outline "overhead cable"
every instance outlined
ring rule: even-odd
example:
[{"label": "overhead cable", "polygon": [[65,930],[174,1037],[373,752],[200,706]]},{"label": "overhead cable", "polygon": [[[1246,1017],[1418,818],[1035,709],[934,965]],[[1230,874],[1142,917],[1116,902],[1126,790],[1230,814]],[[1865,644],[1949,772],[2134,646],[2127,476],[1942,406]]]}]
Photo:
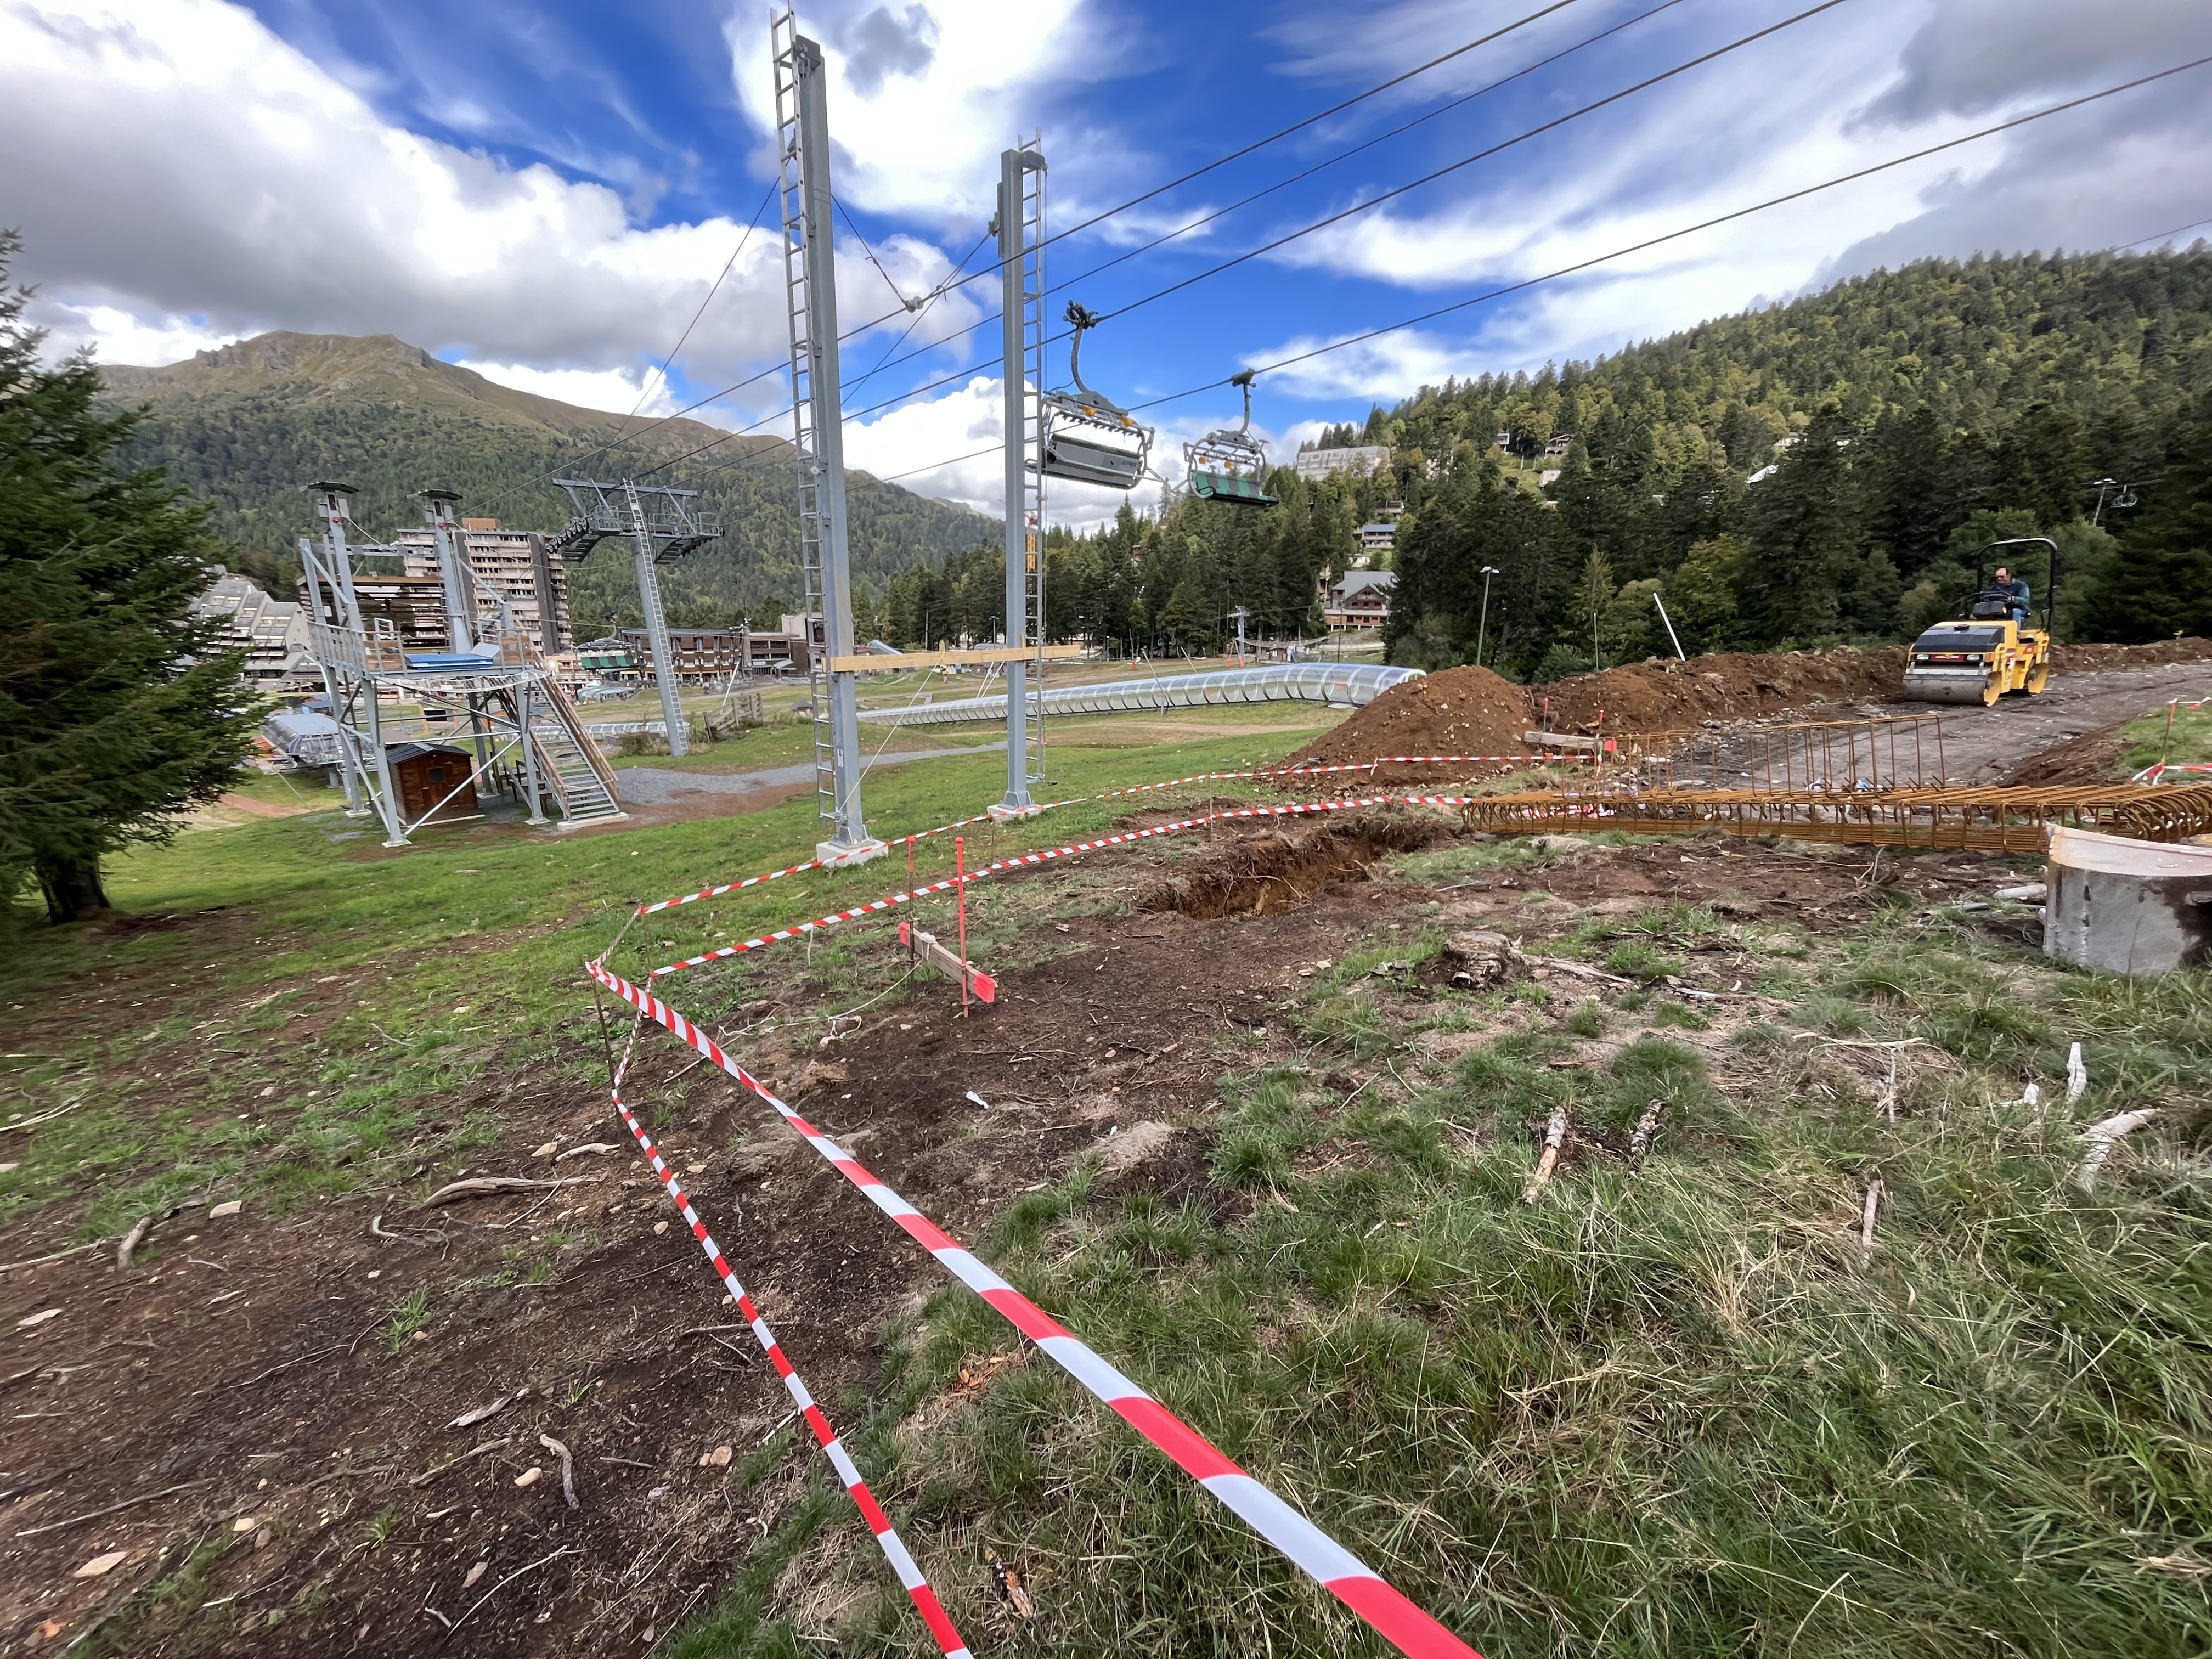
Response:
[{"label": "overhead cable", "polygon": [[[1556,0],[1534,12],[1401,73],[1261,138],[1255,140],[1053,235],[1037,245],[1042,246],[1092,227],[1218,168],[1232,162],[1489,43],[1532,24],[1574,3],[1576,0]],[[783,371],[786,365],[778,363],[704,397],[617,441],[630,446],[659,425],[689,414]],[[839,337],[840,345],[913,309],[901,295],[901,309],[878,316],[844,331]],[[1000,268],[997,261],[957,282],[940,285],[930,298],[993,274]]]},{"label": "overhead cable", "polygon": [[[1875,164],[1575,263],[1267,363],[1249,366],[1255,374],[1268,374],[1482,304],[1534,288],[1736,220],[1795,202],[2210,64],[2210,55],[2063,102]],[[1194,387],[1130,405],[1131,412],[1163,406],[1232,384],[1227,376]],[[2212,222],[2209,218],[2119,246],[2135,247]],[[975,458],[972,453],[916,467],[895,477],[906,477]],[[740,465],[733,461],[708,470],[723,470]]]},{"label": "overhead cable", "polygon": [[1677,5],[1685,0],[1662,0],[1660,3],[1534,62],[1481,88],[1454,98],[1423,113],[1152,240],[1127,250],[1077,276],[1053,284],[1053,292],[1063,289],[1165,244],[1339,163],[1453,111]]},{"label": "overhead cable", "polygon": [[[1845,3],[1847,0],[1820,0],[1818,4],[1557,118],[1350,208],[1328,216],[1194,275],[1169,284],[1104,314],[1105,319],[1121,315],[1233,268],[1256,257],[1537,136],[1616,103],[1637,93]],[[995,355],[863,409],[842,410],[842,418],[849,421],[937,390],[1001,363],[1001,355]],[[730,438],[766,423],[761,421],[664,461],[654,471],[708,452]],[[1043,344],[1053,344],[1071,337],[1064,331],[1044,337]]]},{"label": "overhead cable", "polygon": [[1845,3],[1848,0],[1821,0],[1814,6],[1521,133],[1222,262],[1101,315],[1101,322],[1120,316],[1303,238],[1373,209],[1460,170],[1799,23]]}]

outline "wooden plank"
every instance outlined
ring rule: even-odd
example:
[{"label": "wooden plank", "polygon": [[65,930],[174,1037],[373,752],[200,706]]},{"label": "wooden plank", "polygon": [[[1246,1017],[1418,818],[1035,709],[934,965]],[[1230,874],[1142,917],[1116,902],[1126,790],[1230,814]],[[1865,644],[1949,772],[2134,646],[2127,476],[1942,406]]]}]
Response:
[{"label": "wooden plank", "polygon": [[[963,972],[959,956],[933,937],[902,920],[898,926],[901,942],[920,951],[923,957],[957,983]],[[993,977],[970,964],[967,968],[969,988],[978,1000],[988,1004],[995,1001],[995,981]]]},{"label": "wooden plank", "polygon": [[892,656],[862,653],[831,656],[829,666],[835,672],[891,672],[952,665],[977,666],[1034,661],[1040,656],[1048,660],[1068,660],[1084,657],[1088,647],[1072,643],[1036,647],[988,647],[905,653]]},{"label": "wooden plank", "polygon": [[1595,752],[1601,747],[1601,740],[1596,737],[1536,731],[1524,731],[1523,742],[1546,749]]}]

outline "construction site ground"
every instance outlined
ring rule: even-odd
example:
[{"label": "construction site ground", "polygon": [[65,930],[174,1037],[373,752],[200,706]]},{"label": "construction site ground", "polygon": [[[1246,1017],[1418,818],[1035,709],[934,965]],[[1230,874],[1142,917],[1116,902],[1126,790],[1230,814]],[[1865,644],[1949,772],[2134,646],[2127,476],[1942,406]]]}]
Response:
[{"label": "construction site ground", "polygon": [[[1782,1632],[1808,1652],[2186,1652],[2212,1639],[2203,1477],[2212,1307],[2199,1273],[2212,1000],[2199,974],[2135,987],[2060,970],[2039,954],[2034,905],[1996,894],[2040,872],[2020,860],[1699,838],[1492,840],[1434,811],[1374,805],[1270,823],[1233,819],[977,884],[966,927],[1002,999],[964,1015],[953,982],[912,968],[881,917],[666,977],[657,987],[824,1132],[1483,1653],[1737,1651]],[[195,832],[118,870],[113,918],[15,938],[1,983],[0,1265],[99,1245],[0,1275],[0,1651],[157,1654],[926,1654],[929,1639],[606,1099],[609,1042],[580,970],[633,903],[787,863],[812,842],[812,801],[560,838],[482,822],[390,855],[325,805]],[[1382,1645],[943,1274],[757,1101],[651,1027],[626,1090],[977,1652],[1381,1653]],[[642,969],[906,885],[905,852],[848,872],[811,872],[639,922],[610,965]],[[965,859],[1364,787],[1208,782],[969,830]],[[1067,744],[1056,793],[1237,768],[1308,735],[1205,728],[1171,742]],[[929,827],[995,798],[1004,758],[981,754],[870,775],[878,830]],[[2078,1125],[2136,1107],[2161,1113],[2080,1191]],[[2090,684],[2021,746],[2185,688]],[[572,1183],[422,1208],[440,1185],[488,1174]],[[1569,1123],[1555,1174],[1524,1202],[1551,1113]],[[916,846],[919,874],[951,873],[950,838]],[[959,926],[948,896],[914,914],[947,938]],[[2067,1098],[2066,1053],[2080,1041],[2089,1083]],[[143,1216],[153,1223],[126,1269],[115,1241]],[[1648,1156],[1630,1142],[1662,1101]]]}]

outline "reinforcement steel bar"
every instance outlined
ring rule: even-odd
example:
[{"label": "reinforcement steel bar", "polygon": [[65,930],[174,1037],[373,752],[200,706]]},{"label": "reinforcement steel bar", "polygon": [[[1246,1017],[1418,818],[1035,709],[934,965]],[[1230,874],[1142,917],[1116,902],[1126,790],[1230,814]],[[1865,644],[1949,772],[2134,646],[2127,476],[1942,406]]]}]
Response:
[{"label": "reinforcement steel bar", "polygon": [[[1296,700],[1360,708],[1396,684],[1421,676],[1419,669],[1309,662],[1054,689],[1043,693],[1043,708],[1052,714],[1103,714]],[[1002,694],[932,704],[904,705],[860,711],[860,720],[897,726],[996,720],[1005,716],[1006,699]]]},{"label": "reinforcement steel bar", "polygon": [[1510,834],[1569,830],[1692,834],[1711,830],[1747,837],[1769,836],[1858,844],[2027,852],[2042,851],[2049,829],[2057,826],[2098,830],[2154,842],[2173,842],[2212,831],[2212,786],[2185,788],[2126,785],[2105,787],[1867,789],[1863,791],[1693,789],[1528,791],[1468,799],[1461,806],[1469,827]]}]

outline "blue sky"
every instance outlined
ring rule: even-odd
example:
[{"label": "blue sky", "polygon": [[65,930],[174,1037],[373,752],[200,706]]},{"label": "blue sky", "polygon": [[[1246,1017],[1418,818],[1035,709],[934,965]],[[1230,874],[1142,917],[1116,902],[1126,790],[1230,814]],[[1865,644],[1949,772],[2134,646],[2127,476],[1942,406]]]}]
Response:
[{"label": "blue sky", "polygon": [[[1071,225],[1491,31],[1502,37],[1053,246],[1054,313],[1069,296],[1114,316],[1085,349],[1088,379],[1130,402],[1166,397],[2212,52],[2212,9],[2199,0],[1851,0],[1164,298],[1158,289],[1804,11],[1814,0],[1571,0],[1540,17],[1549,0],[1402,0],[1230,9],[1077,0],[841,0],[800,13],[830,55],[843,320],[895,317],[846,345],[848,384],[879,360],[909,319],[896,305],[940,286],[982,236],[1002,147],[1038,131],[1050,166],[1048,228]],[[663,412],[775,365],[785,350],[774,228],[743,236],[772,178],[768,10],[750,4],[291,0],[0,0],[0,222],[18,226],[56,350],[91,343],[106,361],[154,362],[269,329],[396,335],[507,382],[600,407]],[[1932,253],[2118,244],[2212,217],[2212,69],[2204,69],[1440,319],[1261,375],[1255,424],[1281,447],[1431,380],[1589,356],[1875,266]],[[997,437],[996,325],[996,281],[982,280],[933,301],[888,366],[848,398],[848,410],[947,383],[848,424],[853,463],[995,512],[996,460],[951,461]],[[1179,441],[1236,412],[1221,388],[1158,406],[1170,472]],[[733,428],[773,416],[781,392],[773,374],[699,412]],[[1074,488],[1054,495],[1054,517],[1093,521],[1120,498]],[[665,383],[652,371],[741,247]],[[1282,186],[1153,250],[1138,246],[1275,185]],[[1361,154],[1283,182],[1357,144]]]}]

